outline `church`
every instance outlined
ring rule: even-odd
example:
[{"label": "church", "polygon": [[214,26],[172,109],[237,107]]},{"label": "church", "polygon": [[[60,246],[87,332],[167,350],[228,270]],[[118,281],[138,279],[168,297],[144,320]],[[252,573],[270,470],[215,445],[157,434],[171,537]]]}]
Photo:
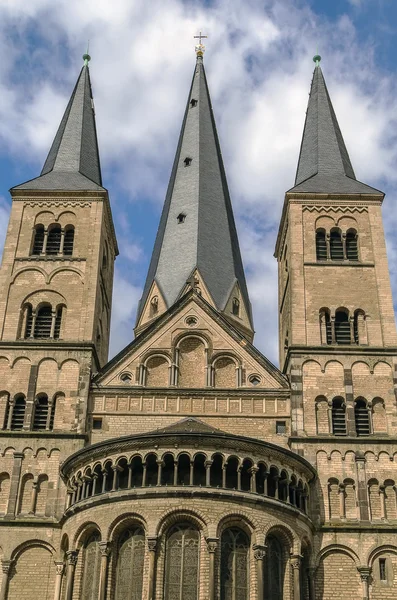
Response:
[{"label": "church", "polygon": [[0,600],[391,600],[397,597],[397,339],[381,209],[385,194],[356,178],[317,55],[294,185],[286,191],[275,250],[278,269],[279,369],[254,347],[254,323],[224,166],[203,61],[204,48],[200,39],[187,103],[151,260],[137,313],[134,341],[108,362],[114,264],[118,251],[109,195],[102,181],[87,55],[42,170],[36,178],[11,188],[12,205],[0,277]]}]

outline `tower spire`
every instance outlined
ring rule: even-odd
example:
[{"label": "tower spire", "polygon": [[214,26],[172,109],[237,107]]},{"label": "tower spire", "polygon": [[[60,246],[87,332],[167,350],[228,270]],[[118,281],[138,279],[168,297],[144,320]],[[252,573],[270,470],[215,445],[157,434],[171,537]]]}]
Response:
[{"label": "tower spire", "polygon": [[[165,310],[169,308],[190,288],[199,291],[220,312],[237,326],[244,322],[242,328],[248,336],[252,336],[253,330],[250,304],[231,203],[202,57],[203,47],[200,43],[196,63],[170,180],[149,269],[137,315],[137,332],[147,321],[147,307],[155,287],[162,301],[158,304]],[[241,309],[236,311],[236,299]],[[234,312],[230,306],[235,301]]]},{"label": "tower spire", "polygon": [[357,181],[326,85],[320,64],[321,58],[318,54],[313,59],[316,65],[314,70],[306,117],[297,170],[295,185],[289,192],[337,193],[379,193],[369,186]]},{"label": "tower spire", "polygon": [[98,146],[91,84],[88,64],[91,59],[87,51],[83,56],[84,63],[46,160],[39,177],[15,187],[14,189],[61,190],[95,190],[102,189],[102,181]]}]

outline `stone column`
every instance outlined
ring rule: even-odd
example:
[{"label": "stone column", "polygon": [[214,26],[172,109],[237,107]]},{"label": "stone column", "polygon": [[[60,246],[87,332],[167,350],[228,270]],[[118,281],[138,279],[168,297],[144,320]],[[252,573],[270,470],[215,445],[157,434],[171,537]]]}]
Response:
[{"label": "stone column", "polygon": [[190,474],[189,485],[193,486],[194,478],[194,461],[191,461],[190,464]]},{"label": "stone column", "polygon": [[264,560],[266,555],[266,551],[267,547],[265,545],[261,545],[255,544],[253,547],[254,553],[254,557],[256,561],[257,581],[257,596],[258,600],[263,600],[264,596]]},{"label": "stone column", "polygon": [[358,569],[362,583],[363,591],[363,600],[369,600],[369,577],[370,579],[372,569],[368,567],[364,566],[365,567],[358,567]]},{"label": "stone column", "polygon": [[96,488],[97,484],[98,476],[95,472],[92,476],[93,483],[92,485],[91,496],[95,496],[96,492]]},{"label": "stone column", "polygon": [[274,479],[275,489],[275,499],[279,499],[279,481],[280,477],[278,476],[276,476],[272,479]]},{"label": "stone column", "polygon": [[300,571],[302,555],[291,555],[290,562],[293,572],[293,600],[301,600],[300,589]]},{"label": "stone column", "polygon": [[240,490],[241,490],[241,477],[242,467],[238,467],[237,472],[237,489]]},{"label": "stone column", "polygon": [[163,465],[163,461],[161,460],[157,460],[158,469],[157,480],[157,486],[161,486],[162,469]]},{"label": "stone column", "polygon": [[60,600],[61,597],[62,585],[63,576],[65,568],[65,565],[63,561],[57,561],[55,562],[56,570],[55,589],[54,594],[54,600]]},{"label": "stone column", "polygon": [[312,567],[307,570],[309,585],[309,600],[316,600],[315,587],[315,577],[316,569]]},{"label": "stone column", "polygon": [[257,473],[259,469],[257,466],[254,466],[250,468],[249,472],[251,476],[250,483],[250,491],[254,493],[258,492],[257,491],[256,484],[256,473]]},{"label": "stone column", "polygon": [[108,564],[111,551],[111,543],[107,541],[99,541],[99,546],[101,554],[100,576],[99,593],[99,600],[106,600],[107,583],[108,569]]},{"label": "stone column", "polygon": [[64,245],[65,233],[65,229],[63,228],[61,228],[61,238],[60,243],[59,254],[63,254],[64,250]]},{"label": "stone column", "polygon": [[66,584],[66,593],[65,600],[73,600],[73,592],[74,580],[75,568],[77,563],[78,555],[79,550],[72,550],[66,552],[67,565]]},{"label": "stone column", "polygon": [[112,467],[113,471],[112,491],[116,491],[118,487],[118,474],[120,470],[121,470],[119,466],[116,465]]},{"label": "stone column", "polygon": [[218,547],[219,542],[219,538],[206,538],[208,553],[209,551],[209,581],[208,600],[215,600],[215,554]]},{"label": "stone column", "polygon": [[6,600],[7,596],[9,578],[10,570],[12,566],[13,562],[12,560],[4,560],[3,558],[2,563],[2,569],[3,575],[1,587],[0,592],[0,600]]},{"label": "stone column", "polygon": [[31,503],[30,507],[29,514],[35,514],[36,504],[38,491],[39,483],[37,480],[33,482],[32,488]]},{"label": "stone column", "polygon": [[266,496],[268,495],[268,479],[269,473],[264,473],[264,479],[263,484],[264,482],[264,488],[263,495]]},{"label": "stone column", "polygon": [[156,555],[157,541],[157,537],[148,537],[147,540],[148,542],[149,560],[148,583],[149,581],[148,590],[148,600],[154,600],[155,578],[155,569]]},{"label": "stone column", "polygon": [[107,469],[103,469],[102,472],[103,476],[102,493],[105,493],[106,489],[107,481],[108,474]]},{"label": "stone column", "polygon": [[14,452],[14,459],[12,472],[11,477],[8,506],[6,517],[10,519],[14,519],[17,509],[17,502],[22,462],[24,455],[22,452]]},{"label": "stone column", "polygon": [[207,460],[206,462],[205,460],[206,474],[206,486],[209,487],[210,487],[210,469],[213,461],[209,460]]},{"label": "stone column", "polygon": [[50,334],[50,338],[53,339],[54,337],[55,328],[56,318],[56,313],[55,309],[52,309],[51,316],[52,314],[51,327]]},{"label": "stone column", "polygon": [[147,467],[146,463],[143,463],[143,468],[142,483],[142,487],[145,487],[146,485],[146,483]]},{"label": "stone column", "polygon": [[222,468],[222,487],[225,488],[226,488],[226,475],[227,463],[225,463]]},{"label": "stone column", "polygon": [[131,489],[132,485],[132,476],[133,470],[131,462],[128,466],[129,471],[128,476],[127,488],[130,489]]},{"label": "stone column", "polygon": [[8,401],[8,417],[6,427],[9,430],[11,430],[12,419],[14,407],[14,399],[9,398]]},{"label": "stone column", "polygon": [[339,484],[339,488],[338,491],[339,495],[340,511],[340,516],[341,520],[346,518],[346,513],[345,492],[345,487],[343,484]]},{"label": "stone column", "polygon": [[386,519],[386,511],[385,492],[385,486],[381,485],[380,487],[379,485],[380,504],[381,514],[381,519],[384,520]]}]

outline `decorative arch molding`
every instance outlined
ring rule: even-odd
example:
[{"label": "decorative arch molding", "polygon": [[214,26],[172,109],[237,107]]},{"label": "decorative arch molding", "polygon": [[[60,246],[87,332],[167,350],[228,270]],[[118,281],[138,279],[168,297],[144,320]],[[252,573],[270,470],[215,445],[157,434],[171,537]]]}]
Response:
[{"label": "decorative arch molding", "polygon": [[352,559],[355,564],[357,568],[362,564],[357,554],[350,548],[346,546],[338,544],[331,544],[321,550],[316,556],[315,563],[317,569],[323,559],[330,554],[335,553],[340,553],[348,555]]},{"label": "decorative arch molding", "polygon": [[95,531],[97,531],[102,539],[103,539],[102,535],[102,531],[99,525],[93,521],[87,521],[80,525],[75,534],[73,540],[73,547],[76,549],[80,549],[84,544],[87,538]]},{"label": "decorative arch molding", "polygon": [[47,282],[50,285],[53,279],[58,273],[63,272],[72,272],[76,273],[79,277],[81,281],[81,284],[84,285],[84,273],[80,270],[74,267],[59,267],[53,271],[48,275]]},{"label": "decorative arch molding", "polygon": [[242,366],[242,362],[240,357],[238,357],[235,353],[228,351],[220,351],[215,353],[212,357],[211,362],[212,366],[215,367],[217,361],[223,358],[228,358],[234,361],[236,368]]},{"label": "decorative arch molding", "polygon": [[212,353],[213,348],[212,345],[212,341],[209,336],[205,333],[201,331],[185,331],[175,337],[172,344],[173,349],[176,350],[180,348],[180,345],[184,339],[188,338],[192,338],[199,339],[203,343],[206,350]]},{"label": "decorative arch molding", "polygon": [[281,538],[284,543],[291,548],[291,552],[295,554],[299,554],[301,550],[301,540],[293,530],[288,526],[284,523],[272,521],[267,526],[264,532],[264,540],[265,544],[268,537],[273,535],[277,537]]},{"label": "decorative arch molding", "polygon": [[112,521],[107,530],[107,540],[111,541],[115,541],[122,532],[125,529],[132,525],[138,525],[142,527],[145,532],[146,536],[148,527],[146,519],[140,514],[131,512],[132,513],[125,513],[117,517]]},{"label": "decorative arch molding", "polygon": [[22,553],[27,550],[38,546],[48,550],[53,557],[56,557],[56,551],[54,547],[50,543],[45,541],[38,538],[28,540],[22,543],[15,548],[12,552],[10,558],[12,560],[17,560]]},{"label": "decorative arch molding", "polygon": [[149,360],[156,357],[163,358],[167,360],[169,366],[173,365],[172,364],[172,359],[170,354],[168,351],[156,350],[150,350],[142,357],[141,364],[142,364],[146,367]]},{"label": "decorative arch molding", "polygon": [[[56,299],[48,299],[42,300],[42,295],[51,294],[55,295],[61,299],[57,304],[66,304],[66,300],[64,296],[56,290],[46,288],[42,288],[34,291],[27,295],[23,301],[22,300],[21,306],[27,303],[32,303],[32,298],[37,295],[41,296],[40,297],[40,301],[44,303],[47,302],[52,302]],[[34,305],[38,307],[38,304]]]},{"label": "decorative arch molding", "polygon": [[154,535],[159,536],[163,535],[171,526],[181,522],[188,522],[195,526],[200,531],[203,533],[204,537],[208,537],[208,525],[207,518],[201,511],[197,511],[180,509],[172,509],[164,514],[158,523],[155,529]]},{"label": "decorative arch molding", "polygon": [[45,283],[47,284],[49,283],[48,279],[48,275],[46,271],[40,267],[36,266],[28,266],[20,269],[14,274],[11,280],[11,285],[15,283],[17,279],[21,274],[29,272],[39,272],[43,277]]},{"label": "decorative arch molding", "polygon": [[397,555],[397,546],[396,546],[389,544],[384,544],[386,545],[378,546],[374,547],[368,554],[367,561],[368,567],[372,567],[374,562],[379,555],[386,552],[391,553]]},{"label": "decorative arch molding", "polygon": [[257,519],[253,519],[245,511],[239,511],[224,515],[220,520],[216,526],[216,537],[221,538],[223,531],[231,527],[238,527],[244,531],[251,539],[251,543],[261,543],[261,541],[257,538],[262,536],[263,532]]}]

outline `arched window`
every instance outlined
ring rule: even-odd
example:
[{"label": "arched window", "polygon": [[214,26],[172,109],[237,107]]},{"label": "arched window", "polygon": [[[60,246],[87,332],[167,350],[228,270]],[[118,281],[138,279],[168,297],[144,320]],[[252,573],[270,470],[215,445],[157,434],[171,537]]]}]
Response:
[{"label": "arched window", "polygon": [[33,430],[47,430],[47,422],[49,414],[49,407],[48,396],[45,394],[40,394],[36,399],[35,403],[34,412],[33,426]]},{"label": "arched window", "polygon": [[327,252],[326,235],[325,230],[321,229],[316,232],[316,257],[318,261],[323,260],[327,260]]},{"label": "arched window", "polygon": [[354,409],[355,419],[356,436],[363,436],[371,434],[370,427],[370,421],[369,412],[366,400],[362,398],[360,398],[355,401]]},{"label": "arched window", "polygon": [[248,600],[249,596],[249,568],[248,564],[249,556],[249,538],[241,529],[234,527],[226,529],[222,534],[221,541],[221,600]]},{"label": "arched window", "polygon": [[346,258],[349,260],[353,260],[357,261],[358,259],[358,251],[357,234],[355,231],[351,230],[346,235]]},{"label": "arched window", "polygon": [[343,246],[342,239],[340,231],[335,229],[331,231],[330,236],[330,250],[331,260],[335,260],[342,261],[344,258]]},{"label": "arched window", "polygon": [[347,311],[343,310],[338,310],[335,314],[335,339],[337,344],[351,344],[351,334],[349,316]]},{"label": "arched window", "polygon": [[99,546],[100,536],[99,532],[94,532],[87,540],[84,547],[83,556],[83,568],[82,587],[81,600],[93,600],[98,598],[99,592],[100,568],[100,551]]},{"label": "arched window", "polygon": [[269,536],[266,541],[267,546],[267,550],[265,574],[265,585],[266,593],[265,597],[274,600],[283,600],[284,594],[283,590],[284,586],[284,565],[283,550],[281,545],[277,538],[272,536]]},{"label": "arched window", "polygon": [[33,233],[34,238],[33,239],[32,251],[32,255],[38,255],[42,254],[45,234],[45,230],[43,225],[36,225],[36,226]]},{"label": "arched window", "polygon": [[15,396],[13,405],[11,421],[11,430],[21,430],[23,429],[26,407],[26,400],[24,394],[19,394]]},{"label": "arched window", "polygon": [[119,538],[117,555],[116,582],[115,600],[137,600],[142,598],[143,577],[143,573],[145,549],[145,536],[142,527],[137,526],[124,531]]},{"label": "arched window", "polygon": [[198,600],[198,587],[199,545],[199,532],[190,523],[183,523],[174,526],[170,531],[167,537],[166,546],[165,569],[165,587],[164,600]]},{"label": "arched window", "polygon": [[60,252],[61,240],[62,234],[60,225],[54,225],[49,228],[47,237],[46,254],[49,255],[55,255]]},{"label": "arched window", "polygon": [[65,229],[64,235],[63,254],[66,255],[72,255],[73,253],[74,239],[74,232],[75,234],[74,226],[70,225],[68,225]]},{"label": "arched window", "polygon": [[52,324],[52,309],[50,305],[45,305],[40,308],[37,311],[34,330],[34,337],[40,339],[50,338],[51,334]]},{"label": "arched window", "polygon": [[343,398],[334,398],[332,402],[332,431],[334,435],[346,435],[346,407]]},{"label": "arched window", "polygon": [[232,301],[232,314],[236,316],[239,316],[240,312],[240,302],[238,298],[234,297]]}]

